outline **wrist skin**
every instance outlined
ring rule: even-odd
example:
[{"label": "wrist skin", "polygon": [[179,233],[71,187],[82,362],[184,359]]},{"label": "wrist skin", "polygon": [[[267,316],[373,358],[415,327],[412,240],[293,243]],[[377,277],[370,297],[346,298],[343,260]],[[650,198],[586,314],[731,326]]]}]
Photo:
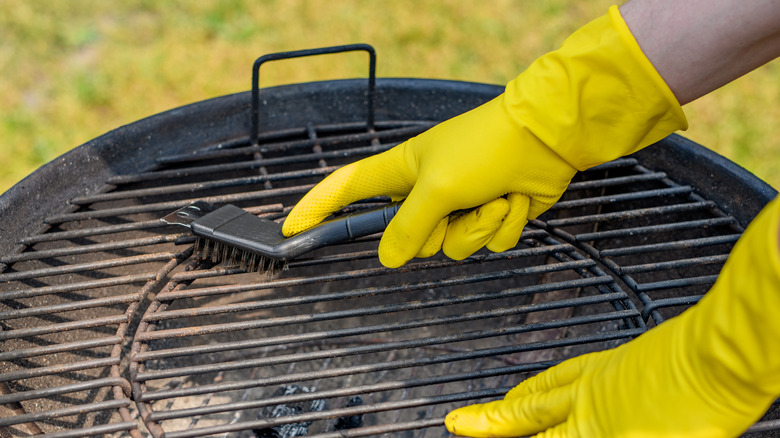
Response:
[{"label": "wrist skin", "polygon": [[752,0],[745,2],[734,0],[632,0],[622,5],[619,9],[625,21],[642,50],[677,98],[682,106],[765,64],[780,55],[780,8],[775,0]]}]

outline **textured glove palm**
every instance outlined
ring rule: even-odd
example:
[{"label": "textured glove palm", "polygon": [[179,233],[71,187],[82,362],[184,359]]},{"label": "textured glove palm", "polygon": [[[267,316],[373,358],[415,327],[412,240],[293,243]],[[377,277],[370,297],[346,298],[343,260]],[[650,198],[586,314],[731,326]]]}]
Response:
[{"label": "textured glove palm", "polygon": [[[384,234],[379,247],[380,262],[389,267],[398,267],[416,255],[429,257],[441,248],[451,258],[462,259],[486,245],[492,251],[503,251],[515,245],[527,220],[538,216],[558,200],[576,172],[636,151],[687,125],[679,105],[671,92],[638,47],[616,8],[573,34],[560,49],[540,57],[523,73],[507,85],[505,92],[497,98],[471,111],[447,121],[388,151],[339,169],[311,190],[295,207],[284,223],[283,232],[289,236],[310,228],[335,211],[357,200],[382,195],[406,200]],[[453,210],[479,208],[448,223],[446,218]]]},{"label": "textured glove palm", "polygon": [[774,314],[780,309],[780,252],[778,248],[778,228],[780,224],[780,199],[772,202],[751,225],[735,247],[714,286],[696,306],[616,349],[581,356],[564,362],[522,383],[510,391],[503,400],[458,409],[450,413],[444,421],[453,434],[475,437],[512,437],[542,432],[537,437],[731,437],[739,435],[761,416],[780,393],[780,322]]}]

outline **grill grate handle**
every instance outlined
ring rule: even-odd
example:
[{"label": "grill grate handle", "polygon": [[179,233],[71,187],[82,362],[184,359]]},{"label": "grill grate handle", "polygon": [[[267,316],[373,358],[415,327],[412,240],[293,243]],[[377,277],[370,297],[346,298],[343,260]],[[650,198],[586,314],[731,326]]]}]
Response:
[{"label": "grill grate handle", "polygon": [[371,45],[365,44],[351,44],[311,49],[274,53],[263,55],[255,61],[253,66],[251,102],[252,103],[250,140],[252,145],[258,145],[259,129],[259,71],[262,64],[271,61],[290,59],[327,54],[331,54],[358,51],[366,51],[369,55],[369,70],[367,100],[368,101],[367,116],[367,128],[370,133],[374,130],[375,96],[376,72],[376,54],[375,50]]}]

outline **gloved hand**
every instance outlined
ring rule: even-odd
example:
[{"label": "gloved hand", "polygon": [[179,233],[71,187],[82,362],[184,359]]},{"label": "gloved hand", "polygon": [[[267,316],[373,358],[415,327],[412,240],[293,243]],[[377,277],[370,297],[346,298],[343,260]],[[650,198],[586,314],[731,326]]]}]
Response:
[{"label": "gloved hand", "polygon": [[502,437],[528,435],[544,430],[538,437],[731,437],[739,435],[762,415],[780,394],[780,319],[776,316],[780,305],[780,256],[778,229],[780,225],[780,199],[776,199],[757,217],[736,245],[712,289],[693,307],[633,340],[617,348],[573,358],[523,382],[508,393],[503,400],[460,408],[449,413],[444,423],[453,434],[474,437]]},{"label": "gloved hand", "polygon": [[[557,201],[576,172],[636,151],[688,125],[677,100],[639,48],[615,6],[607,15],[592,22],[570,36],[560,49],[540,57],[523,73],[508,84],[503,94],[478,108],[440,124],[420,135],[388,151],[339,169],[316,186],[297,204],[283,224],[283,234],[290,236],[312,227],[337,210],[357,200],[382,195],[406,200],[386,230],[379,245],[379,260],[388,267],[398,267],[415,256],[431,256],[441,247],[447,256],[461,260],[486,245],[491,251],[503,251],[516,245],[527,219],[536,217]],[[448,223],[446,217],[454,210],[482,207]]]}]

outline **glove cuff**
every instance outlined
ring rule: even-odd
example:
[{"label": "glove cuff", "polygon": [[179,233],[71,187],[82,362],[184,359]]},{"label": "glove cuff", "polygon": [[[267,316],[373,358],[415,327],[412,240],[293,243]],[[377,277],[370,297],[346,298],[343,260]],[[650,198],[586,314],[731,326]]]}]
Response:
[{"label": "glove cuff", "polygon": [[[608,13],[612,26],[620,37],[626,50],[632,54],[631,59],[639,66],[639,70],[645,74],[645,80],[653,85],[660,101],[658,122],[661,127],[670,130],[669,134],[677,130],[687,130],[688,126],[687,119],[675,95],[644,53],[625,22],[617,6],[611,6]],[[638,150],[663,138],[663,136],[656,139],[644,139],[640,142],[641,146],[635,150]]]},{"label": "glove cuff", "polygon": [[571,35],[558,50],[546,54],[534,61],[528,69],[506,86],[505,108],[515,122],[526,127],[545,144],[578,170],[583,170],[634,152],[663,138],[679,129],[687,129],[687,120],[675,96],[644,54],[625,23],[617,7],[613,6],[608,13],[586,25]]}]

